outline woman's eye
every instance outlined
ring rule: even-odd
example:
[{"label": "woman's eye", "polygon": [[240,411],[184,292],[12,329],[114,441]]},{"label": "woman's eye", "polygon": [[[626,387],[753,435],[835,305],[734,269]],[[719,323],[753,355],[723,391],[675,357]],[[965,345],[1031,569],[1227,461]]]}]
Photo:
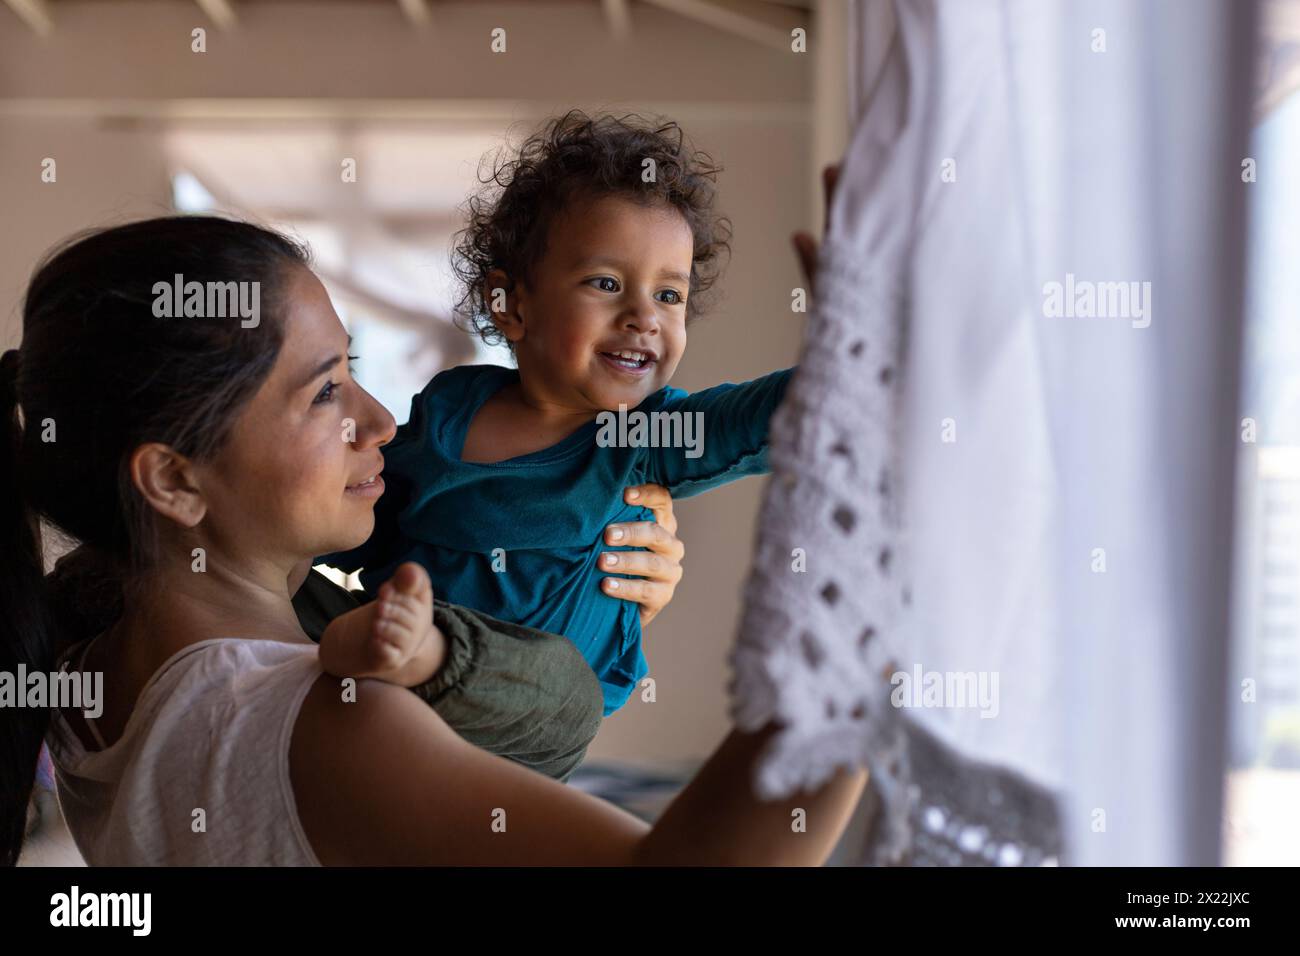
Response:
[{"label": "woman's eye", "polygon": [[[330,381],[325,385],[313,400],[313,405],[329,403],[335,400],[335,393],[341,387],[341,383]],[[349,378],[355,378],[355,368],[352,363],[358,360],[361,356],[357,355],[347,354]]]},{"label": "woman's eye", "polygon": [[[334,393],[343,387],[340,381],[325,382],[325,388],[322,388],[312,400],[312,405],[323,405],[334,401]],[[352,365],[361,355],[347,355],[347,377],[356,378],[356,369]]]},{"label": "woman's eye", "polygon": [[602,291],[611,293],[619,291],[618,280],[606,276],[597,278],[589,281]]},{"label": "woman's eye", "polygon": [[680,293],[672,289],[668,289],[662,291],[659,295],[669,297],[661,300],[666,302],[668,304],[679,304],[683,301]]},{"label": "woman's eye", "polygon": [[312,405],[324,404],[334,401],[336,391],[340,388],[340,384],[330,380],[322,389],[313,401]]}]

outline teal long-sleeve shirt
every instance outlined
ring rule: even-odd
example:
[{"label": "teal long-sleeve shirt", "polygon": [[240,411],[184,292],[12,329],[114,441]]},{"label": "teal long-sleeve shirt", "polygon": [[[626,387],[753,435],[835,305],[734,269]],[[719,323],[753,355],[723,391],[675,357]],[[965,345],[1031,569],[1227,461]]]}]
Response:
[{"label": "teal long-sleeve shirt", "polygon": [[[409,420],[384,449],[386,490],[375,506],[376,526],[371,538],[358,549],[320,559],[349,572],[362,569],[361,584],[372,593],[403,561],[414,560],[428,569],[437,597],[500,619],[569,637],[602,683],[606,716],[621,708],[648,669],[642,647],[638,604],[607,596],[598,584],[608,574],[596,565],[601,552],[627,549],[603,544],[603,531],[610,523],[652,520],[650,509],[624,503],[624,488],[650,482],[662,484],[676,497],[692,496],[742,477],[767,473],[768,421],[782,398],[792,370],[783,370],[743,384],[723,384],[691,394],[668,386],[652,394],[619,424],[598,418],[549,448],[494,464],[463,462],[460,456],[472,417],[490,396],[518,379],[518,371],[496,366],[461,366],[439,373],[413,401]],[[650,447],[657,430],[661,443],[675,437],[674,447]],[[638,435],[636,412],[646,414]],[[651,413],[682,413],[674,419]]]}]

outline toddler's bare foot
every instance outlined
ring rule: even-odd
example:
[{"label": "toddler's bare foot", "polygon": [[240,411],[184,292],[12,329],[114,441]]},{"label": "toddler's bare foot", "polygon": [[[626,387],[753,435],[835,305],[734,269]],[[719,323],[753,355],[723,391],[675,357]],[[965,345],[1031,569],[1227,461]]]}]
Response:
[{"label": "toddler's bare foot", "polygon": [[391,578],[380,587],[375,600],[332,620],[321,637],[320,651],[322,666],[328,672],[337,676],[377,678],[408,687],[423,683],[435,674],[445,658],[445,638],[433,623],[433,592],[428,574],[419,564],[408,562],[398,567]]}]

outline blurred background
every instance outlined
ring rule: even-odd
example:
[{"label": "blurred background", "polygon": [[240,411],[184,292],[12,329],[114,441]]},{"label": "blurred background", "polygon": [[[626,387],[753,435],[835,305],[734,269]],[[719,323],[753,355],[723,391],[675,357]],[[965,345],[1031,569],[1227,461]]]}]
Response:
[{"label": "blurred background", "polygon": [[[570,107],[672,117],[723,166],[719,206],[734,221],[735,241],[717,309],[692,328],[691,344],[674,384],[689,390],[757,376],[796,360],[803,319],[790,311],[791,290],[802,283],[788,240],[793,230],[820,229],[819,169],[842,154],[850,128],[847,5],[840,0],[482,0],[0,0],[0,350],[18,344],[23,286],[43,251],[78,230],[172,212],[216,211],[268,222],[310,242],[319,272],[356,342],[359,380],[404,422],[412,395],[440,368],[459,363],[508,361],[450,325],[449,244],[484,157]],[[1240,674],[1260,675],[1254,706],[1234,706],[1226,826],[1228,863],[1295,862],[1300,840],[1300,581],[1300,269],[1300,183],[1279,170],[1300,168],[1300,4],[1283,0],[1269,6],[1261,49],[1255,157],[1262,172],[1253,190],[1248,362],[1242,411],[1258,424],[1257,442],[1242,444],[1233,670],[1223,688],[1237,700]],[[674,602],[651,626],[645,640],[658,700],[632,702],[605,723],[576,782],[651,818],[728,729],[725,659],[734,634],[762,482],[749,480],[677,505],[687,570]],[[25,862],[65,862],[76,857],[58,834],[32,844]],[[791,51],[791,30],[807,30],[807,54]],[[356,182],[344,182],[339,169],[355,159]],[[492,52],[493,30],[504,30],[505,52]],[[48,791],[41,804],[46,818],[57,819]],[[200,29],[206,52],[193,52]]]},{"label": "blurred background", "polygon": [[[1300,168],[1300,3],[1285,0],[1267,5],[1259,54],[1258,94],[1251,157],[1273,170],[1252,184],[1250,196],[1242,408],[1243,428],[1255,428],[1254,441],[1242,440],[1238,466],[1232,669],[1227,689],[1230,695],[1229,770],[1225,826],[1226,862],[1293,866],[1300,858],[1300,824],[1291,808],[1300,806],[1300,325],[1297,308],[1300,298],[1300,186],[1294,171]],[[1254,703],[1243,702],[1245,675],[1255,676]]]}]

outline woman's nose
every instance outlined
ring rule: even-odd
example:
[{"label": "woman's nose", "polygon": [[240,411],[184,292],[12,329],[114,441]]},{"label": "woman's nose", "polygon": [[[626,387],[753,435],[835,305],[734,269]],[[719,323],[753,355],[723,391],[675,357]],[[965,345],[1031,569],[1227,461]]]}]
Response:
[{"label": "woman's nose", "polygon": [[358,415],[359,423],[357,444],[361,447],[382,446],[391,441],[395,435],[397,426],[393,415],[367,391],[361,389],[364,406]]}]

